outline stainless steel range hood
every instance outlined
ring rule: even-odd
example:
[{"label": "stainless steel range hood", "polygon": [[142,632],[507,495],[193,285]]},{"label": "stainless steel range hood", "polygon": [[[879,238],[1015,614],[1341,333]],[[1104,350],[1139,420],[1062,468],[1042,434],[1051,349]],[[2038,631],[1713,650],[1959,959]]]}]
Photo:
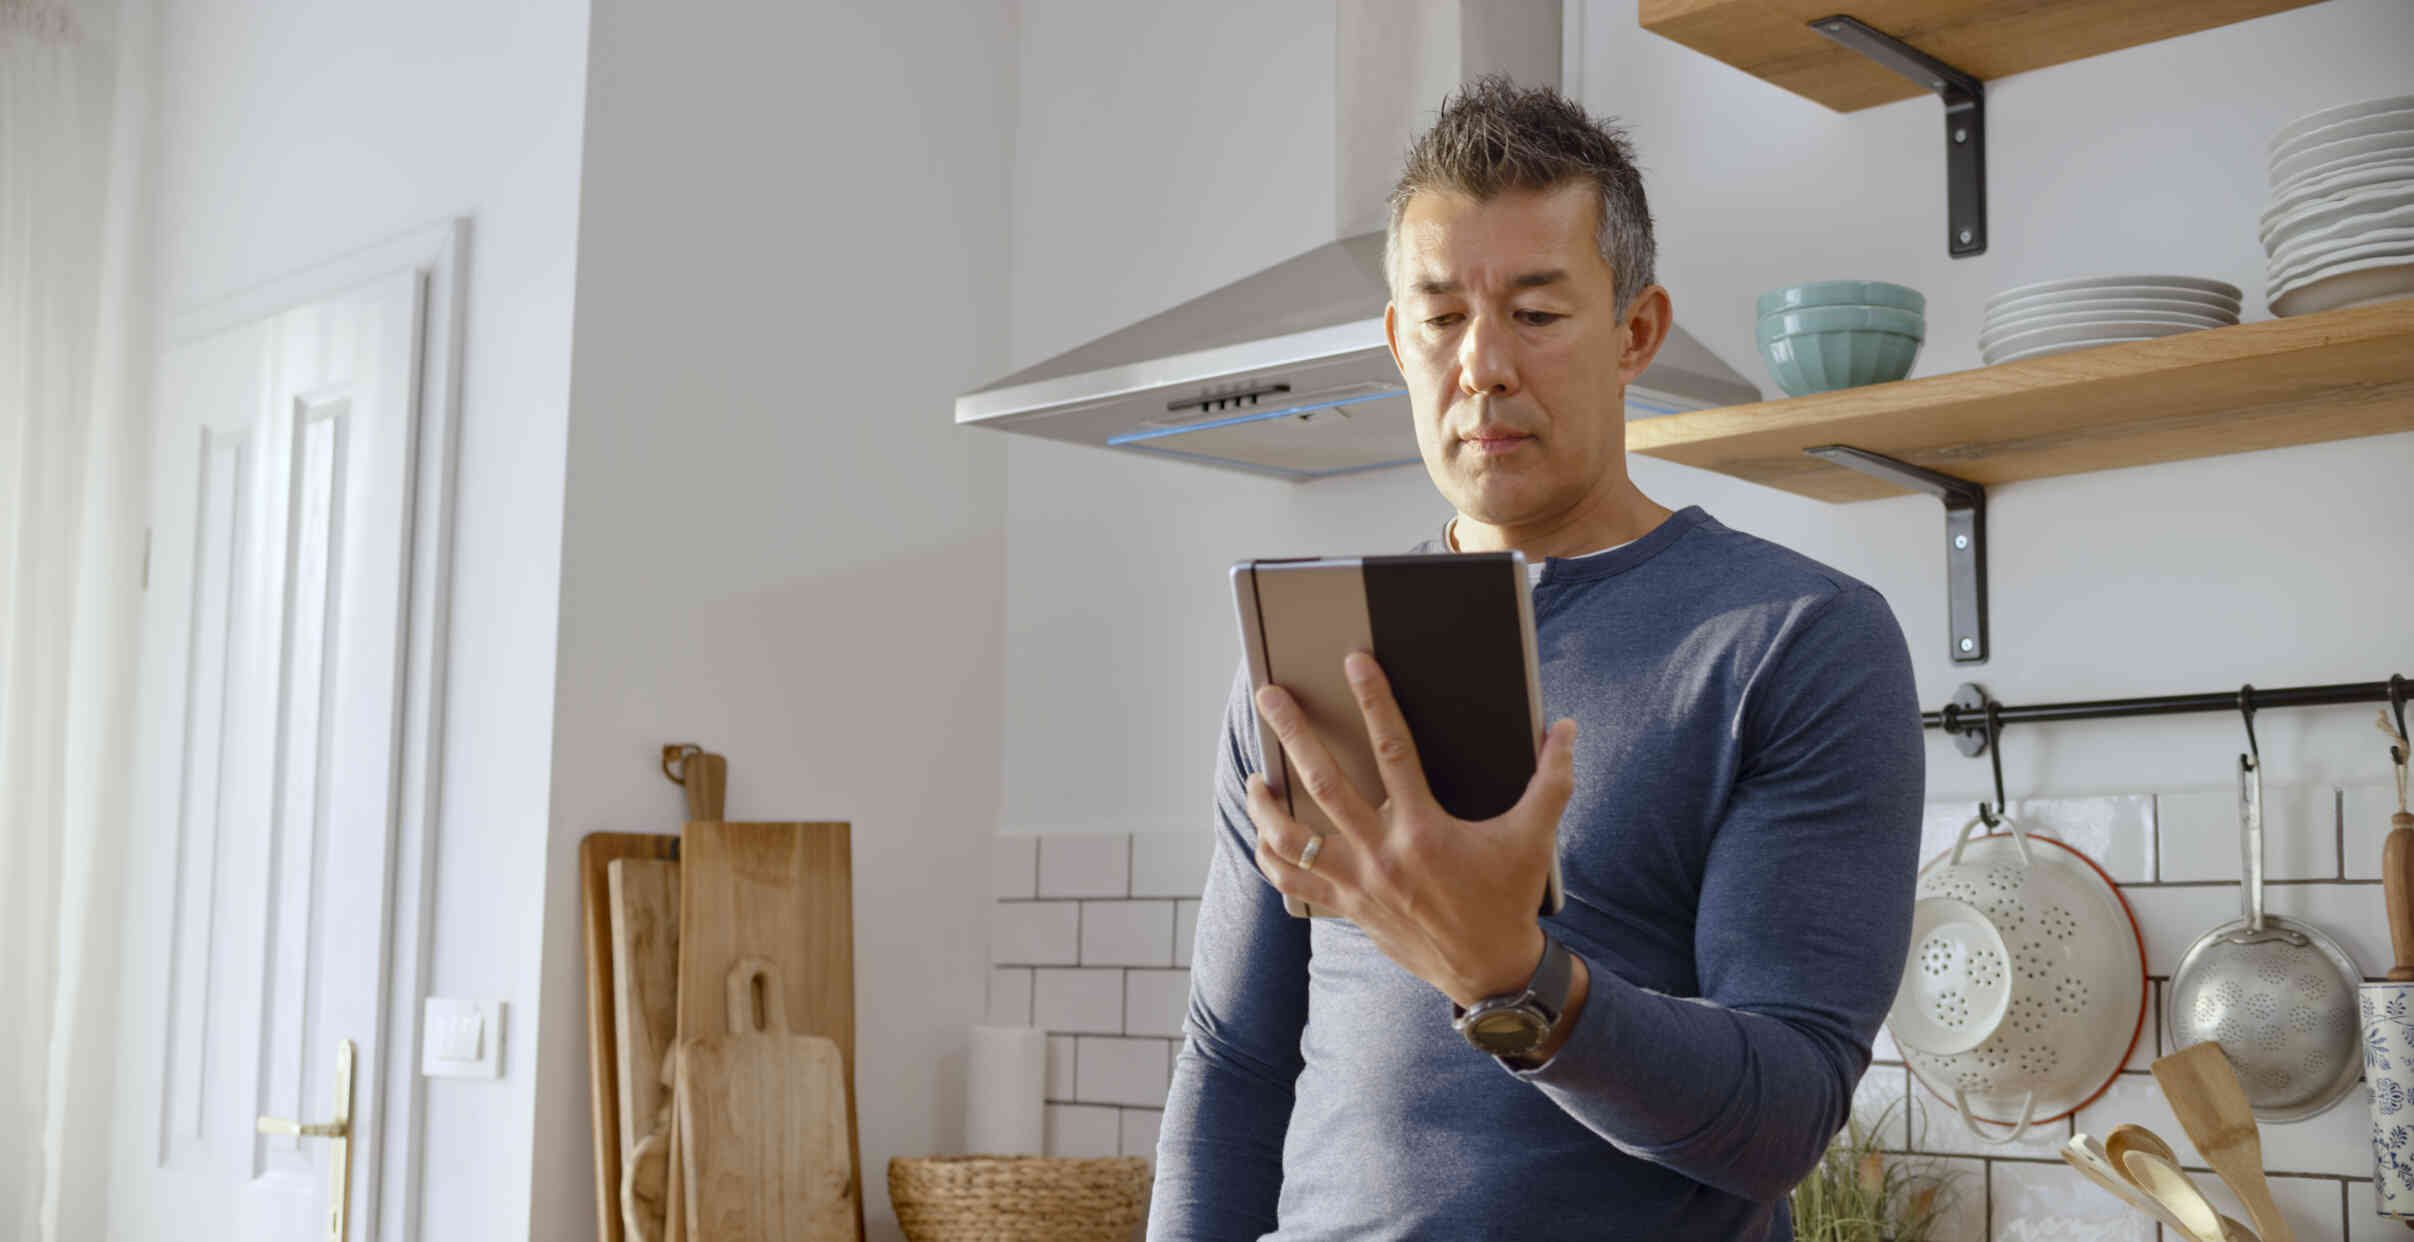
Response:
[{"label": "stainless steel range hood", "polygon": [[[1339,0],[1336,67],[1337,239],[963,396],[956,400],[956,422],[1302,481],[1421,462],[1405,392],[1381,329],[1388,293],[1381,264],[1385,205],[1399,157],[1448,92],[1482,72],[1505,72],[1521,83],[1558,83],[1560,59],[1560,0]],[[1759,390],[1687,334],[1680,324],[1627,396],[1628,419],[1760,400]]]}]

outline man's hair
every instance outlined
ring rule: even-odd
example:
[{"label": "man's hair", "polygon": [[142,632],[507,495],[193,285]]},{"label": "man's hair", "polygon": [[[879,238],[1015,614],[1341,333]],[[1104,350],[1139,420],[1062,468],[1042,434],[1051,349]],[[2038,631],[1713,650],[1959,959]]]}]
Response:
[{"label": "man's hair", "polygon": [[1581,106],[1549,88],[1522,89],[1503,75],[1486,75],[1470,81],[1443,103],[1436,123],[1414,141],[1390,198],[1384,262],[1386,278],[1396,298],[1398,232],[1407,204],[1416,193],[1451,189],[1483,202],[1510,190],[1544,191],[1572,181],[1591,184],[1598,193],[1597,247],[1613,273],[1617,313],[1622,316],[1637,294],[1655,282],[1655,245],[1650,214],[1633,149],[1622,129],[1590,117]]}]

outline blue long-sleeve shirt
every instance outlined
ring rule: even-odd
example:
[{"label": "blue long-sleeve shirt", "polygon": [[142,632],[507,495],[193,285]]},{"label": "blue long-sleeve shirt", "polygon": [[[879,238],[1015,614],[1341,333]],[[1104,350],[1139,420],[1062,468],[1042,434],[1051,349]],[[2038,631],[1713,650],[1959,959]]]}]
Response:
[{"label": "blue long-sleeve shirt", "polygon": [[1244,777],[1264,768],[1245,668],[1235,676],[1217,765],[1214,855],[1197,924],[1188,1014],[1160,1134],[1150,1240],[1788,1239],[1784,1198],[1841,1126],[1905,963],[1925,776],[1919,709],[1905,641],[1877,591],[1811,559],[1721,524],[1694,506],[1632,543],[1586,557],[1545,559],[1533,589],[1545,720],[1578,719],[1574,793],[1558,829],[1567,905],[1543,926],[1589,966],[1589,994],[1569,1040],[1547,1064],[1523,1072],[1473,1048],[1451,1028],[1448,997],[1395,964],[1346,920],[1292,918],[1255,865]]}]

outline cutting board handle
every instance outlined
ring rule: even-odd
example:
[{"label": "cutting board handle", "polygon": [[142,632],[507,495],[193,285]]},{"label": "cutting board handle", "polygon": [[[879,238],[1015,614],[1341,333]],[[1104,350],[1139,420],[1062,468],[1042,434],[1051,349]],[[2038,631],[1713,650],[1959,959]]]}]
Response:
[{"label": "cutting board handle", "polygon": [[729,1029],[732,1034],[785,1034],[789,1032],[782,981],[770,961],[757,957],[747,957],[735,962],[727,976],[726,989]]}]

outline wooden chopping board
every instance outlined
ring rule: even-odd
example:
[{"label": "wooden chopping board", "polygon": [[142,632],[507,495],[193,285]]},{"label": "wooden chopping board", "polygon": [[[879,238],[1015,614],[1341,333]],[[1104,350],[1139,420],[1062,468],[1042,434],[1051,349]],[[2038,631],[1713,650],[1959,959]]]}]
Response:
[{"label": "wooden chopping board", "polygon": [[622,1155],[609,886],[609,864],[618,859],[668,860],[676,858],[680,843],[676,836],[638,833],[591,833],[581,840],[579,859],[582,902],[582,935],[586,967],[591,1113],[597,1175],[598,1228],[601,1242],[625,1242],[621,1207]]},{"label": "wooden chopping board", "polygon": [[[777,980],[794,1034],[819,1036],[834,1043],[839,1051],[847,1137],[846,1151],[854,1238],[863,1237],[860,1149],[856,1105],[850,825],[844,822],[690,822],[685,826],[681,870],[678,1041],[724,1034],[728,1028],[727,999],[721,983],[743,959],[762,958]],[[683,1150],[693,1137],[682,1124],[676,1145]]]},{"label": "wooden chopping board", "polygon": [[687,1237],[715,1242],[854,1242],[857,1219],[842,1058],[834,1040],[789,1032],[781,981],[769,960],[747,957],[732,967],[726,986],[728,1032],[680,1041],[677,1058],[677,1098]]}]

